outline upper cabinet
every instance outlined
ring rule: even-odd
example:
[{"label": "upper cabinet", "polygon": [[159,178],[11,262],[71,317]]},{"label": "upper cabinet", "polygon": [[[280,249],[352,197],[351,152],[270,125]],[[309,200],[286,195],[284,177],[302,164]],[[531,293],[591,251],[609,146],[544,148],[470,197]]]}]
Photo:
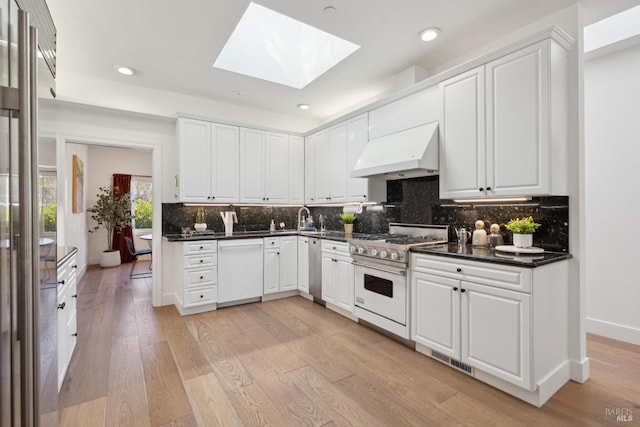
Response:
[{"label": "upper cabinet", "polygon": [[305,202],[310,204],[376,201],[386,201],[386,181],[349,177],[350,172],[368,141],[368,114],[365,113],[305,138]]},{"label": "upper cabinet", "polygon": [[219,124],[183,118],[179,118],[177,124],[179,145],[178,149],[179,153],[178,200],[182,202],[236,202],[239,198],[239,131],[238,127]]},{"label": "upper cabinet", "polygon": [[302,137],[214,123],[184,118],[179,118],[177,123],[179,152],[178,201],[196,203],[262,203],[277,204],[281,203],[304,204],[304,143]]},{"label": "upper cabinet", "polygon": [[267,132],[252,129],[240,128],[240,203],[268,203],[272,204],[283,203],[303,203],[304,179],[304,146],[302,138],[281,133]]},{"label": "upper cabinet", "polygon": [[524,48],[440,83],[442,102],[440,161],[440,198],[527,195],[562,195],[567,193],[567,52],[550,38]]}]

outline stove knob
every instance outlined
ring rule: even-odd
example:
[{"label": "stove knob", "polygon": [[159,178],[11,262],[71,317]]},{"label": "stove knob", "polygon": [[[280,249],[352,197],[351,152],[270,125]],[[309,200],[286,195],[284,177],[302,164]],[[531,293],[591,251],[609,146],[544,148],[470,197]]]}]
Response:
[{"label": "stove knob", "polygon": [[380,253],[380,257],[382,258],[386,258],[388,256],[388,252],[386,250],[382,250]]},{"label": "stove knob", "polygon": [[365,252],[365,248],[360,246],[360,247],[357,248],[358,255],[359,254],[364,254]]},{"label": "stove knob", "polygon": [[392,252],[390,255],[391,260],[398,260],[398,253],[396,252]]},{"label": "stove knob", "polygon": [[375,257],[378,256],[378,252],[379,253],[377,249],[371,249],[370,252],[371,256]]}]

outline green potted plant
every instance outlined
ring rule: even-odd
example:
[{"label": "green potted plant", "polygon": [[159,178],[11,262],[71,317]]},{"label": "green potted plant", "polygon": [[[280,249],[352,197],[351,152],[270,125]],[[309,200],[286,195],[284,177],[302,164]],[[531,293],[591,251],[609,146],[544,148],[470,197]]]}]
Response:
[{"label": "green potted plant", "polygon": [[533,242],[532,236],[536,229],[542,225],[533,221],[532,215],[526,218],[522,218],[511,219],[505,228],[513,233],[513,245],[519,248],[528,248],[532,246]]},{"label": "green potted plant", "polygon": [[343,220],[345,233],[350,234],[353,232],[353,224],[356,220],[357,218],[357,214],[351,213],[343,213],[339,215],[342,222]]},{"label": "green potted plant", "polygon": [[206,230],[207,226],[206,221],[206,215],[203,207],[198,207],[197,210],[196,214],[196,218],[194,228],[197,231],[202,231]]},{"label": "green potted plant", "polygon": [[107,232],[107,250],[102,252],[100,264],[103,267],[111,267],[119,265],[121,262],[119,250],[113,250],[113,235],[116,230],[120,231],[131,224],[132,219],[130,194],[126,194],[119,197],[116,197],[111,186],[100,187],[95,204],[87,210],[96,224],[89,232],[92,233],[96,232],[103,226]]}]

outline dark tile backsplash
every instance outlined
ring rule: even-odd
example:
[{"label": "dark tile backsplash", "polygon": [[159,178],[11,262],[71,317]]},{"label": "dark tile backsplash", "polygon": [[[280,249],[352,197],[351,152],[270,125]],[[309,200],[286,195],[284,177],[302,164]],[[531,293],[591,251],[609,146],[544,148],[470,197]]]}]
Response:
[{"label": "dark tile backsplash", "polygon": [[[511,233],[505,230],[504,225],[512,218],[530,216],[543,225],[534,235],[534,245],[552,251],[569,251],[568,196],[559,196],[534,198],[528,202],[484,203],[480,200],[471,204],[456,204],[452,201],[438,198],[438,176],[389,181],[387,185],[388,202],[381,206],[368,206],[359,217],[354,226],[354,232],[371,233],[386,233],[390,222],[450,225],[450,241],[456,241],[454,228],[463,226],[472,231],[477,219],[484,220],[487,233],[492,223],[500,224],[506,245],[512,243]],[[296,229],[298,207],[227,207],[205,206],[208,230],[224,231],[220,211],[234,210],[237,214],[239,222],[234,229],[242,231],[267,230],[272,218],[279,229],[279,222],[284,222],[287,229]],[[163,234],[179,233],[182,226],[193,227],[197,207],[178,204],[163,204]],[[327,230],[342,230],[343,227],[338,215],[342,212],[342,207],[309,207],[318,229],[320,214],[325,218],[325,226]]]}]

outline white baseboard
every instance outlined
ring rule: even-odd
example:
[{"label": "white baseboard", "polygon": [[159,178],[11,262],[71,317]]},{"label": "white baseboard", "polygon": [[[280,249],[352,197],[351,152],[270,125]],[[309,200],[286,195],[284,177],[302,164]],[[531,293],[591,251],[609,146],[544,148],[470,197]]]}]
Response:
[{"label": "white baseboard", "polygon": [[587,332],[626,342],[637,345],[640,345],[640,329],[628,326],[591,318],[587,317],[586,324]]},{"label": "white baseboard", "polygon": [[589,378],[590,372],[590,362],[589,358],[586,358],[581,361],[571,360],[569,368],[570,368],[570,372],[569,376],[571,380],[579,383],[583,383]]}]

